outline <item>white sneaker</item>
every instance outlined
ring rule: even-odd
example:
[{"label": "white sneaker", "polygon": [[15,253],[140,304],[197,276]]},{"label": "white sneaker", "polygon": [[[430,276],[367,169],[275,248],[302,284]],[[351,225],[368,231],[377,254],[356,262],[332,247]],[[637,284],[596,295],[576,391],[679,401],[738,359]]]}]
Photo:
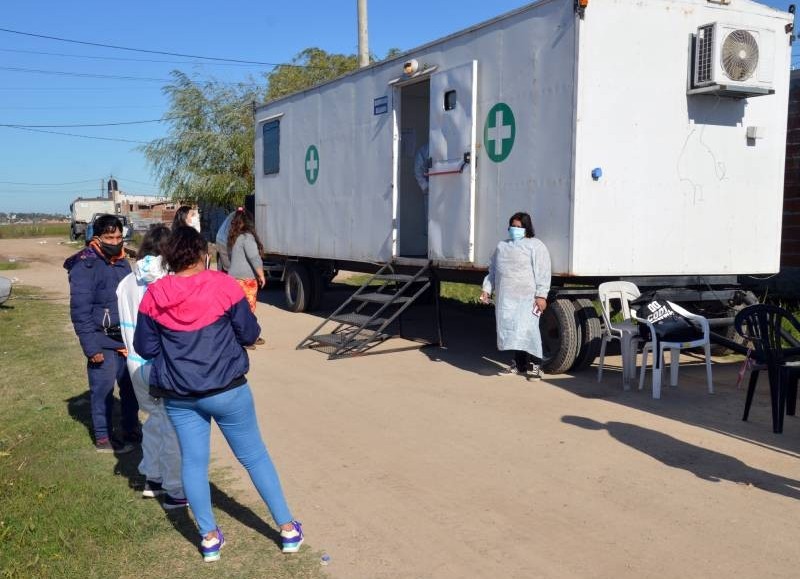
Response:
[{"label": "white sneaker", "polygon": [[541,370],[538,364],[532,364],[532,368],[527,377],[528,381],[537,381],[541,379]]},{"label": "white sneaker", "polygon": [[500,370],[499,375],[504,376],[519,376],[524,375],[524,372],[520,371],[517,367],[515,362],[512,362],[509,366]]}]

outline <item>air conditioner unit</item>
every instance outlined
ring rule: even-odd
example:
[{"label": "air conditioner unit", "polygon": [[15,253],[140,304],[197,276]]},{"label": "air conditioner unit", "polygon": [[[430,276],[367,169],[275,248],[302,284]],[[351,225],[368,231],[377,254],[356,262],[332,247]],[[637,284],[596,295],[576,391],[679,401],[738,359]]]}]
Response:
[{"label": "air conditioner unit", "polygon": [[739,27],[715,22],[698,27],[694,40],[690,94],[709,94],[737,98],[773,94],[774,54],[774,36],[773,31]]}]

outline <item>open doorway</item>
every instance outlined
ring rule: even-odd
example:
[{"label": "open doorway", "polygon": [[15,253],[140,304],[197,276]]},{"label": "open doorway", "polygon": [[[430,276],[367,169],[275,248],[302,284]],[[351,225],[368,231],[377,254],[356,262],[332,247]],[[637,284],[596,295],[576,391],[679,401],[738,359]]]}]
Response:
[{"label": "open doorway", "polygon": [[[430,120],[429,115],[430,81],[426,80],[408,85],[401,88],[400,146],[398,212],[399,216],[398,231],[399,255],[405,257],[428,257],[428,211],[427,178],[421,174],[427,172],[429,155],[425,153],[428,144]],[[418,154],[424,160],[417,163]]]}]

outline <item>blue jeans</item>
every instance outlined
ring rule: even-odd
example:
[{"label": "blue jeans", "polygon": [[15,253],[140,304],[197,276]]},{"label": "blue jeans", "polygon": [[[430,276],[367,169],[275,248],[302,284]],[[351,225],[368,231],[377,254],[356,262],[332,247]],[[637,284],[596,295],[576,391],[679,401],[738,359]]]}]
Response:
[{"label": "blue jeans", "polygon": [[210,397],[195,399],[164,399],[166,411],[175,429],[181,449],[183,486],[185,494],[197,522],[201,536],[214,531],[217,525],[212,511],[208,473],[210,446],[211,418],[215,420],[236,457],[248,472],[254,485],[269,509],[276,523],[281,526],[293,520],[282,490],[278,475],[261,437],[249,385],[244,385]]},{"label": "blue jeans", "polygon": [[95,438],[99,439],[111,435],[112,427],[112,414],[114,402],[113,394],[115,381],[118,385],[121,407],[121,419],[123,431],[127,433],[132,432],[138,429],[138,405],[128,371],[125,357],[120,352],[110,349],[103,349],[104,361],[97,364],[87,361],[87,368],[91,405],[91,413]]}]

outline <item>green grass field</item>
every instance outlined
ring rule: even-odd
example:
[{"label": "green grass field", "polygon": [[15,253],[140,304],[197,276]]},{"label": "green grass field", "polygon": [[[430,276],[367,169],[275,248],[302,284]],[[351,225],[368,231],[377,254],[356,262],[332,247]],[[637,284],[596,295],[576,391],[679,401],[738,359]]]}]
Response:
[{"label": "green grass field", "polygon": [[298,555],[283,556],[275,542],[277,534],[263,504],[243,500],[229,491],[228,472],[212,472],[212,495],[218,520],[228,540],[220,562],[204,564],[197,550],[198,534],[187,509],[165,512],[156,500],[140,498],[143,479],[137,472],[141,451],[119,456],[96,454],[89,433],[89,410],[84,359],[72,331],[67,305],[48,300],[39,290],[17,286],[14,298],[0,308],[0,521],[0,578],[73,578],[163,577],[180,578],[231,577],[310,578],[323,577],[318,555],[305,546]]},{"label": "green grass field", "polygon": [[45,224],[20,224],[0,225],[0,239],[23,238],[51,236],[62,236],[67,237],[70,232],[70,223],[47,223]]},{"label": "green grass field", "polygon": [[[445,299],[449,299],[466,304],[474,304],[479,303],[478,299],[481,293],[480,286],[472,284],[449,282],[441,282],[441,297]],[[363,285],[371,276],[367,274],[358,274],[346,278],[341,282],[348,285],[359,286]],[[374,282],[375,286],[382,282]]]}]

